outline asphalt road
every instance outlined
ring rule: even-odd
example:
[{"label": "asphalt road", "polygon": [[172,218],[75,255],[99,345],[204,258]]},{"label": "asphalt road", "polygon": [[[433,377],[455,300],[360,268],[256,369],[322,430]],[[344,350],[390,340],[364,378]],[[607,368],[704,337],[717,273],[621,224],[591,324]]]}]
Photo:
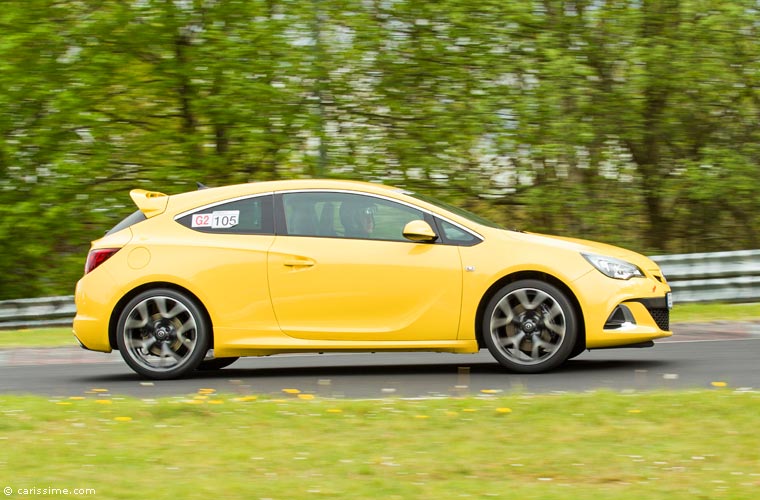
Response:
[{"label": "asphalt road", "polygon": [[0,394],[36,394],[50,396],[81,396],[100,388],[113,395],[126,395],[144,398],[171,396],[183,397],[203,389],[214,389],[218,392],[244,394],[282,394],[283,389],[295,389],[320,396],[344,398],[426,397],[519,391],[541,393],[561,391],[578,392],[601,389],[620,391],[635,390],[709,388],[722,385],[735,389],[760,389],[760,323],[692,325],[677,329],[675,336],[648,349],[601,350],[584,353],[554,372],[537,375],[518,375],[509,373],[500,368],[486,351],[471,355],[416,353],[293,355],[242,359],[228,368],[215,372],[199,372],[187,379],[167,381],[147,381],[134,374],[123,362],[118,353],[106,354],[92,353],[72,348],[0,350]]}]

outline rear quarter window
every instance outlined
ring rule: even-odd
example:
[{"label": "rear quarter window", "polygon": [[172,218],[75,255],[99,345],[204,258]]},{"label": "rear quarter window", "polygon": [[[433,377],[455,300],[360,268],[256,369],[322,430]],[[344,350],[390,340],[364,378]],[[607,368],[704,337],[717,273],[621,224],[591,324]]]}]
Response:
[{"label": "rear quarter window", "polygon": [[142,221],[146,220],[146,217],[139,209],[123,219],[106,233],[106,235],[109,235],[130,227]]},{"label": "rear quarter window", "polygon": [[272,195],[266,195],[234,200],[200,208],[180,216],[175,221],[188,228],[200,232],[218,234],[273,234],[272,207]]}]

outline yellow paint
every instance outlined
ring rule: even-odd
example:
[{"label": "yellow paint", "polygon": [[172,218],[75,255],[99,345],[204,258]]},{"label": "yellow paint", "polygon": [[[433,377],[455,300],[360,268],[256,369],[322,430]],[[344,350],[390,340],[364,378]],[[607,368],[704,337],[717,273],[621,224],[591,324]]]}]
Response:
[{"label": "yellow paint", "polygon": [[[476,316],[492,286],[500,280],[522,272],[541,273],[560,283],[575,297],[585,326],[586,348],[620,346],[670,336],[672,332],[659,330],[644,306],[636,299],[661,298],[671,289],[654,277],[662,275],[656,264],[644,256],[616,247],[587,241],[500,230],[485,226],[413,198],[394,188],[361,182],[304,180],[255,183],[196,191],[172,196],[137,189],[129,193],[149,219],[92,243],[92,248],[119,248],[123,249],[80,280],[76,289],[77,314],[73,324],[76,337],[89,349],[110,352],[109,330],[118,318],[117,304],[139,287],[162,286],[167,282],[195,297],[208,312],[213,330],[216,356],[254,356],[293,352],[353,351],[432,351],[470,353],[479,351]],[[427,213],[453,222],[483,239],[478,245],[462,246],[404,241],[382,241],[329,237],[302,237],[275,235],[212,234],[194,230],[177,223],[174,217],[231,199],[284,191],[335,190],[361,193],[416,206]],[[604,254],[627,260],[643,269],[645,276],[624,281],[608,278],[596,270],[581,256],[581,252]],[[637,323],[623,332],[602,329],[614,307],[626,302]]]}]

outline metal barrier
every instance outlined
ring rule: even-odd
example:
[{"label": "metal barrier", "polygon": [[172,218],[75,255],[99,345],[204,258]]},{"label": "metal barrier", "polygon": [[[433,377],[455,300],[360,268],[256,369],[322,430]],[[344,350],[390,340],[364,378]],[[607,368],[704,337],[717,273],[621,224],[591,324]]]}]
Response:
[{"label": "metal barrier", "polygon": [[652,258],[661,268],[672,289],[675,303],[716,302],[760,302],[760,250],[745,250],[741,251],[653,256]]},{"label": "metal barrier", "polygon": [[[714,302],[760,302],[760,250],[748,250],[744,251],[655,256],[651,257],[661,268],[672,289],[675,303]],[[8,300],[0,301],[0,329],[12,329],[57,326],[70,326],[76,312],[73,295],[43,298]]]},{"label": "metal barrier", "polygon": [[0,301],[0,329],[13,329],[61,326],[71,326],[76,310],[73,296],[59,296],[55,297],[10,300]]}]

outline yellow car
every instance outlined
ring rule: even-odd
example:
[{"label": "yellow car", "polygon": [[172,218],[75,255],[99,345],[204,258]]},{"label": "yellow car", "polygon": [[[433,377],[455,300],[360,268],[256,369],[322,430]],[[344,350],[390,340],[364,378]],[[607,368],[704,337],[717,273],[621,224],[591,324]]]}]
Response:
[{"label": "yellow car", "polygon": [[137,189],[129,194],[139,209],[91,245],[82,279],[77,283],[74,334],[85,349],[107,352],[117,348],[128,365],[139,374],[156,379],[178,378],[196,369],[219,369],[244,356],[336,351],[424,351],[474,353],[485,347],[499,363],[512,372],[533,373],[552,369],[587,349],[653,346],[653,340],[669,336],[670,289],[657,264],[642,255],[606,244],[506,230],[478,216],[405,190],[371,183],[329,180],[294,180],[265,182],[206,189],[171,196]]}]

